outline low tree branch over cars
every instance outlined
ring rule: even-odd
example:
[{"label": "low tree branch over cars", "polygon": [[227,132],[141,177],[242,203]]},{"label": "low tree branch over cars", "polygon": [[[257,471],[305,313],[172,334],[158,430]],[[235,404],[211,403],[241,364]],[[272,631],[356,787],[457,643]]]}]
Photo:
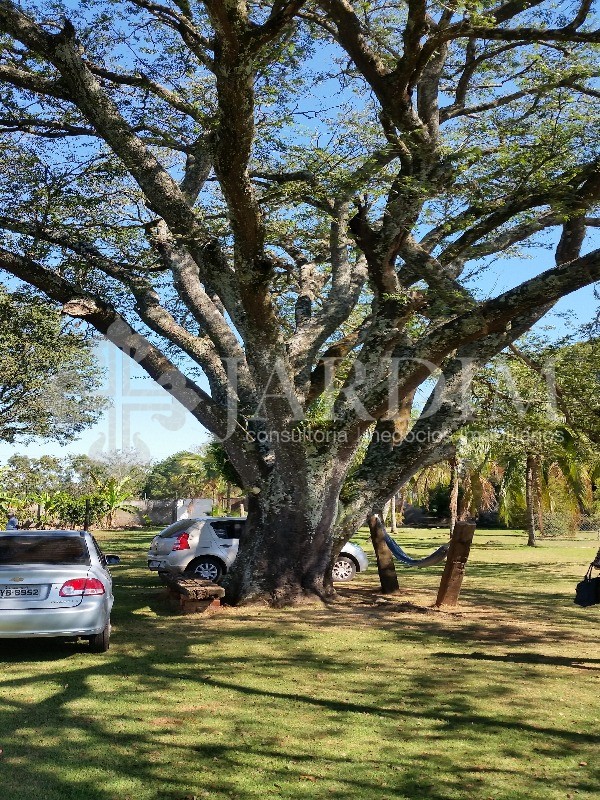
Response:
[{"label": "low tree branch over cars", "polygon": [[106,405],[105,399],[94,392],[99,386],[99,373],[89,339],[80,332],[65,327],[64,320],[56,307],[21,293],[10,293],[0,286],[0,440],[7,442],[34,437],[42,437],[63,442],[67,441],[97,420]]},{"label": "low tree branch over cars", "polygon": [[[262,599],[279,604],[332,593],[328,573],[334,549],[419,469],[466,419],[462,401],[473,374],[545,314],[560,297],[600,279],[600,253],[586,243],[600,196],[595,80],[600,69],[592,46],[600,40],[589,3],[575,4],[570,17],[549,1],[441,5],[423,0],[354,6],[347,0],[299,2],[92,2],[77,10],[33,1],[26,12],[14,3],[0,0],[3,159],[12,166],[2,178],[0,267],[38,289],[118,344],[219,439],[252,500],[245,539],[227,590],[231,601]],[[497,296],[481,297],[471,279],[493,259],[541,241],[553,247],[538,275]],[[390,442],[390,423],[433,372],[438,383],[410,431]]]}]

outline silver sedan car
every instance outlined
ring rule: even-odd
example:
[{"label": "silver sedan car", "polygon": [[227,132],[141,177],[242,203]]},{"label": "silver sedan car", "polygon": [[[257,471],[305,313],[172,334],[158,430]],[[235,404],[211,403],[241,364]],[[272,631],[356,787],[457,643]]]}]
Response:
[{"label": "silver sedan car", "polygon": [[105,556],[90,533],[64,530],[48,531],[20,531],[0,531],[0,638],[26,638],[47,637],[88,638],[92,652],[105,652],[109,648],[110,626],[110,614],[113,604],[112,581],[108,566],[119,563],[119,556]]}]

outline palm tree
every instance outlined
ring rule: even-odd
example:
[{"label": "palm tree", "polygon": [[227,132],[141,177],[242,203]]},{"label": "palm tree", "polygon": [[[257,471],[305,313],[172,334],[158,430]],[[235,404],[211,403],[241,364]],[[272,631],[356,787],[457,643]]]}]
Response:
[{"label": "palm tree", "polygon": [[560,430],[562,438],[560,442],[556,441],[546,453],[534,452],[514,452],[500,461],[501,473],[498,495],[500,517],[507,525],[516,524],[525,516],[529,546],[535,546],[537,530],[543,537],[545,530],[545,519],[559,512],[574,527],[582,515],[592,512],[594,476],[600,473],[598,457],[586,452],[579,439],[565,427]]}]

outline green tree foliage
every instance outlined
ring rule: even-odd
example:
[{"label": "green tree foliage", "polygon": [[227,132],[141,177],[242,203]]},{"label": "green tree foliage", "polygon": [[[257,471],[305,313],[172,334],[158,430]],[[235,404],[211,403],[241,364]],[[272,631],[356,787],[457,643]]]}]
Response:
[{"label": "green tree foliage", "polygon": [[495,498],[500,518],[508,525],[529,527],[531,544],[535,542],[535,530],[547,535],[575,530],[582,520],[595,514],[599,453],[598,444],[598,424],[600,420],[600,355],[597,341],[548,343],[538,336],[531,336],[488,364],[474,381],[474,403],[476,422],[468,429],[461,450],[462,501],[468,503],[470,513],[477,513],[490,496]]},{"label": "green tree foliage", "polygon": [[241,489],[241,482],[230,462],[222,445],[214,442],[203,447],[197,452],[182,451],[167,458],[154,466],[148,476],[143,492],[149,499],[168,499],[190,497],[211,497],[222,506],[228,484]]},{"label": "green tree foliage", "polygon": [[6,515],[10,511],[15,511],[23,527],[82,526],[86,518],[86,506],[89,510],[89,522],[93,524],[102,523],[112,527],[116,510],[129,510],[128,499],[139,496],[150,468],[138,460],[134,453],[125,453],[117,451],[100,460],[92,459],[85,455],[68,456],[61,459],[45,456],[38,458],[16,455],[10,457],[5,465],[0,468],[0,511]]},{"label": "green tree foliage", "polygon": [[[600,416],[600,355],[595,341],[550,345],[532,337],[489,366],[475,383],[476,401],[486,425],[486,434],[491,434],[490,459],[501,466],[503,473],[500,489],[500,512],[507,523],[516,524],[527,507],[525,479],[528,461],[533,470],[540,515],[563,513],[568,529],[576,524],[577,515],[592,512],[594,476],[599,453],[597,444]],[[544,530],[543,518],[539,518],[539,529]]]},{"label": "green tree foliage", "polygon": [[95,490],[92,497],[96,502],[98,508],[105,520],[108,527],[112,527],[116,512],[120,510],[130,510],[131,507],[125,502],[131,498],[131,491],[129,477],[126,476],[122,478],[112,477],[102,480],[97,480]]},{"label": "green tree foliage", "polygon": [[21,293],[9,293],[0,286],[0,439],[9,442],[36,437],[67,441],[98,420],[107,402],[95,393],[100,384],[99,370],[88,338],[65,324],[58,310],[47,303]]},{"label": "green tree foliage", "polygon": [[215,478],[226,484],[230,484],[240,489],[243,489],[243,484],[228,456],[226,450],[222,444],[217,442],[212,442],[203,449],[205,468],[207,476]]},{"label": "green tree foliage", "polygon": [[144,488],[144,494],[151,499],[169,499],[201,496],[206,482],[203,461],[197,453],[182,451],[166,458],[153,466],[147,478]]},{"label": "green tree foliage", "polygon": [[86,455],[80,455],[72,456],[67,459],[69,474],[69,484],[81,494],[92,492],[99,484],[107,484],[110,480],[127,486],[128,497],[139,498],[143,496],[144,486],[151,468],[150,464],[139,457],[135,450],[116,450],[105,454],[98,458],[91,458]]},{"label": "green tree foliage", "polygon": [[46,456],[35,458],[16,454],[10,457],[4,466],[0,467],[0,487],[3,493],[14,495],[23,494],[28,495],[63,491],[75,496],[81,496],[92,493],[97,486],[110,480],[127,483],[129,497],[139,497],[150,469],[149,465],[142,462],[132,453],[118,451],[108,454],[101,459],[93,459],[84,454],[72,455],[61,458]]},{"label": "green tree foliage", "polygon": [[23,495],[40,494],[44,492],[50,493],[63,490],[70,481],[68,460],[45,455],[37,459],[16,454],[9,458],[4,466],[0,468],[0,485],[3,493],[11,495]]},{"label": "green tree foliage", "polygon": [[589,340],[567,344],[543,351],[542,356],[547,361],[550,374],[556,376],[556,405],[569,427],[580,436],[590,441],[596,448],[600,448],[600,338],[594,338]]}]

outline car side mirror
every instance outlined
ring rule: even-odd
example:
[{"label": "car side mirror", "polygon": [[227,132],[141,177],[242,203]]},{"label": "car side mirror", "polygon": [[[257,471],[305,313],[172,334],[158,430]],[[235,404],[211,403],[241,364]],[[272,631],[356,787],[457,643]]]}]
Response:
[{"label": "car side mirror", "polygon": [[116,555],[107,555],[105,556],[106,564],[109,566],[114,566],[120,564],[120,557]]}]

